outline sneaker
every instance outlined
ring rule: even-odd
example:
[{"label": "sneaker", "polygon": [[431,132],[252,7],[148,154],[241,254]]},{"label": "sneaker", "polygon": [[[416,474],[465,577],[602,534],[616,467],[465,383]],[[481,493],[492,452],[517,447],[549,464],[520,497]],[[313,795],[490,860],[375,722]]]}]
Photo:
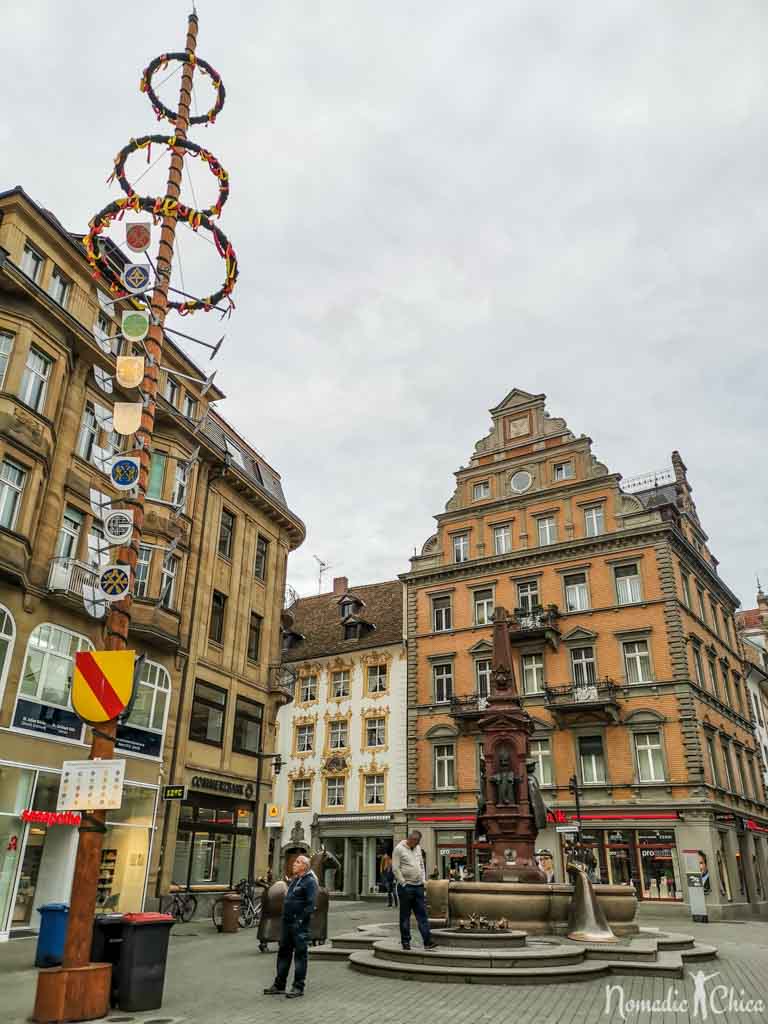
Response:
[{"label": "sneaker", "polygon": [[304,996],[304,991],[299,989],[293,989],[286,993],[286,998],[292,999]]},{"label": "sneaker", "polygon": [[402,944],[402,949],[406,951],[410,951],[412,949],[411,948],[410,944]]},{"label": "sneaker", "polygon": [[424,949],[427,950],[431,951],[436,950],[438,949],[438,945],[433,942],[429,942],[431,943],[425,943],[424,945]]},{"label": "sneaker", "polygon": [[274,985],[270,986],[270,987],[263,990],[263,995],[281,995],[285,994],[285,990],[278,988]]}]

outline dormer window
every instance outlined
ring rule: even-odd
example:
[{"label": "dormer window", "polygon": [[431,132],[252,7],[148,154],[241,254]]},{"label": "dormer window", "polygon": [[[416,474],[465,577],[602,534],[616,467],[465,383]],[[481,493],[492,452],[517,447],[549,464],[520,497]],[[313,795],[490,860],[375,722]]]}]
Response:
[{"label": "dormer window", "polygon": [[344,626],[344,640],[357,640],[359,637],[359,633],[360,627],[358,623],[349,623]]},{"label": "dormer window", "polygon": [[344,601],[340,607],[340,613],[342,619],[346,618],[354,613],[355,609],[355,603],[351,601]]}]

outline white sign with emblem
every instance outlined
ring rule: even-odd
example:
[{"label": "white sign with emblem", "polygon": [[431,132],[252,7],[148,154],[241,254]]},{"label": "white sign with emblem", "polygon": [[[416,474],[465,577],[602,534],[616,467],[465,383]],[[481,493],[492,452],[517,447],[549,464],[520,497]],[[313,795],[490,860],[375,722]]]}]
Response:
[{"label": "white sign with emblem", "polygon": [[133,510],[115,509],[104,515],[103,524],[106,539],[112,544],[122,544],[128,541],[132,535],[133,525]]}]

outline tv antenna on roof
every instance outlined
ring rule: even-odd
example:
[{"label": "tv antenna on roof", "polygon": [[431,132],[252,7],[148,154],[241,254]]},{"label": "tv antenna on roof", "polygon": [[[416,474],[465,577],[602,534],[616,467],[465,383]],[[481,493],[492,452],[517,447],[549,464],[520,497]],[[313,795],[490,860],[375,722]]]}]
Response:
[{"label": "tv antenna on roof", "polygon": [[324,573],[328,571],[329,568],[331,568],[330,564],[326,562],[314,554],[313,557],[318,563],[318,594],[322,593],[322,582]]}]

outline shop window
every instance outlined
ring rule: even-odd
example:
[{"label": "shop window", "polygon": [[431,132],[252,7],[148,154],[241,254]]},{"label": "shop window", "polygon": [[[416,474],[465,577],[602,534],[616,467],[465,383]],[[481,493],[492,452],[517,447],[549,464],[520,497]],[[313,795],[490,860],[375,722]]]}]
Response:
[{"label": "shop window", "polygon": [[477,659],[475,662],[476,685],[478,697],[482,699],[487,699],[490,695],[492,664],[491,659]]},{"label": "shop window", "polygon": [[329,723],[328,746],[330,750],[336,750],[345,749],[349,746],[348,727],[348,722],[345,720],[334,720]]},{"label": "shop window", "polygon": [[235,526],[235,517],[232,512],[225,508],[223,508],[221,515],[218,545],[218,554],[227,559],[231,559]]},{"label": "shop window", "polygon": [[475,625],[487,625],[493,620],[494,601],[494,594],[491,588],[475,591],[473,595],[474,619]]},{"label": "shop window", "polygon": [[759,901],[765,900],[765,892],[761,864],[761,857],[759,852],[762,848],[762,840],[754,838],[755,850],[752,856],[753,875],[755,880],[756,894]]},{"label": "shop window", "polygon": [[365,775],[365,789],[364,796],[366,805],[370,805],[383,806],[385,802],[385,777],[383,774]]},{"label": "shop window", "polygon": [[540,603],[539,589],[537,580],[517,583],[518,607],[518,611],[523,615],[532,613],[539,607]]},{"label": "shop window", "polygon": [[451,701],[453,697],[453,668],[451,663],[442,663],[433,665],[433,681],[434,699],[436,703],[446,703]]},{"label": "shop window", "polygon": [[10,530],[15,528],[18,514],[23,494],[27,474],[21,466],[6,457],[0,464],[0,526]]},{"label": "shop window", "polygon": [[387,691],[387,665],[385,664],[367,666],[367,685],[368,693],[373,694],[383,693]]},{"label": "shop window", "polygon": [[451,598],[447,596],[432,598],[433,631],[438,632],[451,630],[452,626],[452,611]]},{"label": "shop window", "polygon": [[227,596],[219,591],[214,590],[212,595],[210,623],[209,626],[209,640],[215,643],[222,644],[224,636],[225,617]]},{"label": "shop window", "polygon": [[317,676],[313,674],[302,678],[300,685],[300,703],[306,703],[317,700]]},{"label": "shop window", "polygon": [[470,554],[469,534],[458,534],[453,537],[453,561],[456,563],[461,563],[469,560]]},{"label": "shop window", "polygon": [[567,575],[564,576],[564,582],[566,610],[570,612],[580,611],[588,609],[590,605],[586,573],[581,572]]},{"label": "shop window", "polygon": [[718,833],[719,839],[719,844],[716,854],[719,888],[721,897],[728,902],[732,902],[732,889],[728,866],[728,860],[725,833],[721,831]]},{"label": "shop window", "polygon": [[450,790],[455,789],[455,746],[452,742],[447,744],[435,744],[434,749],[434,781],[436,790]]},{"label": "shop window", "polygon": [[350,692],[349,686],[350,682],[349,671],[345,670],[331,672],[331,694],[333,698],[339,699],[348,697]]},{"label": "shop window", "polygon": [[31,346],[27,357],[19,395],[20,400],[30,408],[39,413],[43,412],[53,361],[50,357],[35,347]]},{"label": "shop window", "polygon": [[9,669],[15,641],[15,623],[10,611],[0,604],[0,705],[2,701]]},{"label": "shop window", "polygon": [[291,804],[294,809],[300,809],[309,808],[311,804],[311,779],[295,779],[292,784],[292,797]]},{"label": "shop window", "polygon": [[331,892],[343,892],[344,888],[345,853],[346,844],[344,837],[337,837],[329,836],[324,841],[324,845],[327,851],[332,854],[338,863],[340,867],[332,869],[327,869],[325,873],[325,883]]},{"label": "shop window", "polygon": [[674,830],[638,830],[638,848],[641,871],[642,894],[644,899],[655,900],[682,900],[682,893],[680,871]]},{"label": "shop window", "polygon": [[346,778],[342,776],[337,777],[330,777],[326,779],[326,805],[329,807],[343,807],[345,802]]},{"label": "shop window", "polygon": [[252,611],[250,615],[248,641],[247,656],[249,660],[255,663],[259,661],[260,642],[263,617]]},{"label": "shop window", "polygon": [[660,731],[642,733],[635,733],[634,738],[635,752],[639,782],[659,782],[665,780]]},{"label": "shop window", "polygon": [[544,678],[543,653],[531,653],[522,656],[522,668],[523,690],[524,694],[530,694],[542,692],[544,688]]},{"label": "shop window", "polygon": [[382,717],[380,718],[368,718],[365,723],[366,729],[366,747],[384,747],[386,740],[386,719]]},{"label": "shop window", "polygon": [[606,780],[603,741],[601,736],[580,736],[578,740],[579,760],[581,779],[582,784],[586,785],[595,784],[603,784]]},{"label": "shop window", "polygon": [[628,683],[638,683],[651,681],[653,677],[651,667],[649,647],[647,640],[629,641],[622,644],[626,675]]},{"label": "shop window", "polygon": [[626,605],[642,601],[641,580],[638,564],[634,563],[628,565],[616,567],[614,573],[617,599],[618,605]]},{"label": "shop window", "polygon": [[535,761],[536,765],[534,773],[540,785],[554,785],[551,744],[549,739],[545,738],[540,739],[534,739],[530,741],[530,753],[531,759]]},{"label": "shop window", "polygon": [[512,552],[512,546],[511,525],[500,525],[493,528],[494,548],[494,553],[498,555]]},{"label": "shop window", "polygon": [[557,542],[557,531],[556,520],[554,516],[546,516],[537,518],[538,542],[540,546],[545,546],[553,544]]},{"label": "shop window", "polygon": [[306,753],[313,751],[314,741],[314,724],[302,724],[296,728],[296,749],[298,753]]},{"label": "shop window", "polygon": [[19,692],[23,697],[60,708],[69,708],[69,689],[75,654],[79,651],[92,650],[93,646],[87,638],[51,624],[42,624],[34,629],[29,639]]},{"label": "shop window", "polygon": [[604,510],[602,505],[584,509],[585,536],[589,537],[593,537],[601,535],[605,532],[604,517]]},{"label": "shop window", "polygon": [[260,753],[261,733],[263,714],[263,704],[238,696],[236,700],[232,748],[234,752],[255,756]]},{"label": "shop window", "polygon": [[197,681],[195,686],[190,723],[190,739],[220,747],[222,747],[227,699],[227,692],[208,683]]},{"label": "shop window", "polygon": [[254,577],[262,582],[266,580],[268,557],[269,541],[261,535],[257,535],[256,552],[254,566]]}]

